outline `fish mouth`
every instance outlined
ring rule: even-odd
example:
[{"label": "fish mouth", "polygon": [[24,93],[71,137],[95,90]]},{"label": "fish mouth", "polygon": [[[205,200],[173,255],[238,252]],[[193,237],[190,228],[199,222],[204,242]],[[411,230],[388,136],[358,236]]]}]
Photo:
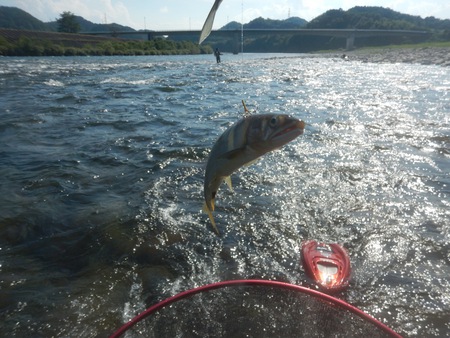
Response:
[{"label": "fish mouth", "polygon": [[286,138],[290,138],[292,139],[302,134],[304,130],[305,126],[305,122],[300,120],[296,120],[277,133],[273,136],[274,139],[277,138],[281,137]]}]

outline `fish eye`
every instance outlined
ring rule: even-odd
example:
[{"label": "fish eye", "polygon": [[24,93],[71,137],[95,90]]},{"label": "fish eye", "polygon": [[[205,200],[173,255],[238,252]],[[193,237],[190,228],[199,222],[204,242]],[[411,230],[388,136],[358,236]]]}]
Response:
[{"label": "fish eye", "polygon": [[277,116],[273,116],[270,120],[269,123],[271,127],[275,127],[277,125],[278,121],[278,120]]}]

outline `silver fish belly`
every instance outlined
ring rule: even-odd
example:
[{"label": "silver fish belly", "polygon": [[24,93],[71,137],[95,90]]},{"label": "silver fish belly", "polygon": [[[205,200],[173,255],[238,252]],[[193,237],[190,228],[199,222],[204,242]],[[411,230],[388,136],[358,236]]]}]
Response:
[{"label": "silver fish belly", "polygon": [[231,184],[230,175],[241,167],[254,161],[266,153],[279,148],[302,134],[305,126],[304,122],[295,118],[285,115],[264,114],[262,115],[252,115],[241,119],[223,133],[216,142],[212,149],[207,162],[204,184],[204,193],[205,203],[203,209],[208,215],[217,234],[219,233],[212,214],[215,207],[214,203],[216,194],[222,182],[226,181],[231,189]]}]

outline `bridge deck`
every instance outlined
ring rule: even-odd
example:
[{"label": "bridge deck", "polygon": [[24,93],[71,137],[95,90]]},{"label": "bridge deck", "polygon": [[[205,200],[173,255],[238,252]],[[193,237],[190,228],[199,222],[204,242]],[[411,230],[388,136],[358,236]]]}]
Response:
[{"label": "bridge deck", "polygon": [[[340,37],[346,38],[350,36],[357,37],[380,36],[386,36],[399,35],[403,36],[426,35],[430,34],[426,31],[408,30],[390,30],[368,29],[244,29],[243,32],[247,35],[260,35],[283,34],[308,35],[316,35]],[[112,32],[87,32],[84,34],[101,35],[109,35],[114,34],[115,36],[126,35],[132,35],[145,34],[155,36],[188,35],[200,35],[200,30],[160,30],[156,31],[148,30],[142,30],[140,31],[130,31],[122,32],[118,31]],[[211,31],[211,35],[230,36],[241,32],[240,28],[235,30],[215,30]]]},{"label": "bridge deck", "polygon": [[[382,36],[425,36],[429,34],[427,31],[405,30],[389,30],[367,29],[245,29],[243,30],[238,29],[234,30],[213,30],[209,36],[228,36],[233,38],[237,53],[240,39],[242,32],[245,36],[266,35],[288,35],[321,36],[326,36],[342,38],[346,38],[346,49],[353,49],[355,38],[361,37]],[[149,40],[159,36],[200,36],[200,30],[172,30],[156,31],[144,30],[146,31],[124,32],[94,32],[86,34],[103,35],[112,35],[116,37],[123,35],[146,35]]]}]

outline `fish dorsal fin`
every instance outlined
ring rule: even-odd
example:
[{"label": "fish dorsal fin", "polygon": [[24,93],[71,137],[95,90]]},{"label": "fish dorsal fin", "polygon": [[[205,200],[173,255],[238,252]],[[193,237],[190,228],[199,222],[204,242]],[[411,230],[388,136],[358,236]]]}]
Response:
[{"label": "fish dorsal fin", "polygon": [[232,185],[231,176],[226,176],[228,177],[224,177],[226,178],[224,179],[229,188],[233,193],[234,191]]},{"label": "fish dorsal fin", "polygon": [[243,99],[242,102],[244,110],[244,117],[247,117],[251,115],[251,113],[247,108],[245,103]]}]

